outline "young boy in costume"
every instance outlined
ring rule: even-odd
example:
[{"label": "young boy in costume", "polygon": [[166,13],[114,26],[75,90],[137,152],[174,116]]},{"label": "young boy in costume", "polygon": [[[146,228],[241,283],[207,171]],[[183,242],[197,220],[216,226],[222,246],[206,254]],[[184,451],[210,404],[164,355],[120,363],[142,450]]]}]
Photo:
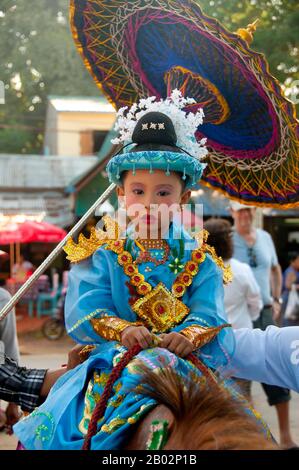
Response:
[{"label": "young boy in costume", "polygon": [[[108,177],[118,185],[118,197],[125,197],[125,203],[131,223],[124,233],[116,222],[108,217],[104,218],[106,231],[93,230],[89,240],[79,236],[79,243],[70,242],[66,250],[73,265],[70,273],[65,315],[68,332],[77,342],[94,346],[88,359],[81,365],[61,378],[53,388],[46,402],[14,429],[26,449],[81,449],[94,408],[102,393],[112,370],[127,350],[138,344],[144,349],[133,362],[127,366],[113,388],[114,392],[92,442],[92,449],[116,449],[121,447],[134,424],[157,404],[152,399],[138,394],[135,387],[143,380],[139,361],[153,369],[172,367],[183,377],[197,370],[189,362],[181,359],[193,351],[206,366],[216,369],[226,365],[234,347],[233,333],[226,323],[223,302],[223,277],[229,279],[229,271],[218,269],[222,264],[205,242],[201,237],[192,238],[177,221],[180,205],[188,202],[191,189],[201,177],[204,166],[199,159],[206,155],[205,142],[196,143],[194,133],[202,121],[202,112],[186,114],[183,109],[191,100],[186,100],[176,91],[166,101],[144,100],[127,111],[126,118],[120,110],[118,124],[122,141],[131,141],[133,148],[112,158],[107,167]],[[172,212],[169,220],[169,208],[178,210]]]}]

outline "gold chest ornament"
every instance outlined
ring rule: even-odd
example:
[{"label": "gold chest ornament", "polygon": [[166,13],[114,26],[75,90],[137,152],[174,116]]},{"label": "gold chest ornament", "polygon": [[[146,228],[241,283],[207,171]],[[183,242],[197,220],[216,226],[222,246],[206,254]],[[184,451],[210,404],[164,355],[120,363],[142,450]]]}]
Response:
[{"label": "gold chest ornament", "polygon": [[189,308],[179,299],[184,295],[188,286],[192,284],[193,277],[198,273],[199,266],[205,259],[205,253],[199,248],[192,252],[191,261],[186,262],[183,272],[180,273],[175,280],[172,287],[171,293],[161,281],[154,289],[145,279],[143,275],[139,273],[138,267],[134,263],[131,254],[124,249],[125,240],[115,240],[108,242],[106,249],[110,250],[118,255],[117,259],[119,264],[123,267],[124,272],[130,279],[130,283],[136,287],[137,291],[142,297],[135,302],[132,307],[133,311],[142,319],[148,328],[154,333],[163,333],[182,321],[186,317],[189,312]]},{"label": "gold chest ornament", "polygon": [[153,333],[163,333],[182,321],[186,317],[189,312],[189,308],[179,299],[184,295],[188,286],[192,285],[193,277],[199,272],[199,266],[205,259],[207,252],[211,255],[217,265],[222,269],[224,283],[230,282],[232,278],[232,273],[229,266],[225,266],[222,259],[216,255],[214,248],[207,244],[208,233],[204,230],[197,233],[194,237],[197,241],[200,248],[195,249],[192,253],[191,260],[186,263],[182,272],[178,275],[173,284],[171,293],[162,282],[154,288],[146,281],[143,275],[139,273],[137,266],[133,262],[132,256],[129,252],[124,250],[125,240],[119,238],[121,231],[116,221],[105,215],[104,219],[106,231],[92,229],[90,239],[85,238],[81,233],[78,245],[70,239],[64,249],[68,255],[68,259],[73,263],[78,263],[90,257],[97,249],[106,244],[105,249],[110,250],[118,255],[117,259],[119,264],[122,265],[125,273],[130,279],[130,283],[136,287],[138,294],[143,296],[133,304],[132,309],[144,322],[149,327]]}]

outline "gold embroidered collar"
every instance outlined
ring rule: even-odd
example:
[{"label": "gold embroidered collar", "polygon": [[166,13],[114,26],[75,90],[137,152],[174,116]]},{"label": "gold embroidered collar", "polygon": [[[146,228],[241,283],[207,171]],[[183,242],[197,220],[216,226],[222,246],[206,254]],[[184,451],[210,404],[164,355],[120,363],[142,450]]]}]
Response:
[{"label": "gold embroidered collar", "polygon": [[[73,239],[69,239],[64,248],[64,251],[68,254],[67,259],[73,263],[77,263],[86,259],[93,255],[94,252],[103,245],[112,240],[119,240],[121,232],[121,229],[117,222],[107,215],[103,217],[103,219],[105,226],[105,231],[92,227],[90,238],[86,238],[83,234],[79,235],[78,243],[76,244]],[[230,266],[225,266],[222,258],[217,256],[214,248],[206,243],[209,235],[206,230],[202,230],[197,233],[194,236],[201,248],[202,252],[210,254],[215,262],[222,270],[224,283],[229,283],[233,278]]]}]

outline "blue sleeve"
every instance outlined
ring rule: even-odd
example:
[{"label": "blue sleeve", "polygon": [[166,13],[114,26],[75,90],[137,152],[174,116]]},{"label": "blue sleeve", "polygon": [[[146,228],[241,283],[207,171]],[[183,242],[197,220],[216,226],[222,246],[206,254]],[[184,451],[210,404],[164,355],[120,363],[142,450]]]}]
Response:
[{"label": "blue sleeve", "polygon": [[[197,325],[208,327],[218,326],[227,322],[224,306],[224,293],[222,272],[208,254],[206,260],[200,265],[198,274],[196,275],[190,288],[190,297],[187,302],[190,312],[183,322],[171,331],[180,331],[188,326]],[[212,342],[202,347],[198,352],[201,356],[205,358],[205,362],[211,367],[218,369],[222,366],[226,365],[234,350],[234,336],[231,328],[224,328]]]},{"label": "blue sleeve", "polygon": [[93,329],[90,320],[94,318],[101,318],[104,316],[118,316],[112,299],[111,286],[111,263],[108,258],[109,252],[102,247],[95,252],[92,257],[77,264],[73,264],[69,274],[68,283],[68,287],[65,305],[65,319],[67,332],[77,342],[85,344],[106,342]]},{"label": "blue sleeve", "polygon": [[270,326],[264,331],[257,329],[252,330],[248,329],[240,329],[234,331],[236,342],[236,348],[230,365],[232,368],[231,373],[235,376],[241,378],[270,384],[288,388],[299,392],[299,327],[291,327],[279,328],[274,326]]}]

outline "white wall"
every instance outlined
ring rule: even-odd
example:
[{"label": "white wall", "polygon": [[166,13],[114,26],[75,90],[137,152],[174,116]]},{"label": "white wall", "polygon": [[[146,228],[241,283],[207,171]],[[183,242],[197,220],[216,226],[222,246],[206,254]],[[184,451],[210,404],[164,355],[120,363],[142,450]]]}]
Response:
[{"label": "white wall", "polygon": [[57,155],[77,156],[81,155],[81,132],[89,131],[104,130],[109,131],[114,124],[116,116],[115,113],[59,113],[58,120],[57,147]]},{"label": "white wall", "polygon": [[57,134],[57,113],[55,109],[51,103],[48,103],[46,118],[45,138],[44,141],[44,149],[45,153],[52,155],[58,155]]}]

